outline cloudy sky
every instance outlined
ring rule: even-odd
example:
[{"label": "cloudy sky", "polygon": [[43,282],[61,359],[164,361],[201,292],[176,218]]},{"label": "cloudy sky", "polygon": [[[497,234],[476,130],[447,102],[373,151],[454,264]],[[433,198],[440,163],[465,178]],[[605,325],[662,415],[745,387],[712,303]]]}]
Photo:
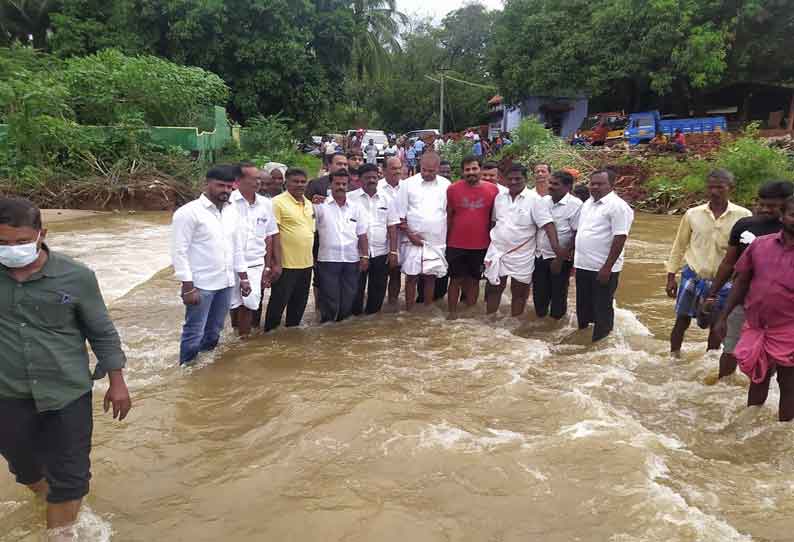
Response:
[{"label": "cloudy sky", "polygon": [[[438,21],[449,12],[456,9],[464,6],[467,2],[463,0],[397,0],[397,9],[408,15],[415,15],[430,16]],[[480,1],[490,9],[500,9],[502,6],[502,0],[482,0]]]}]

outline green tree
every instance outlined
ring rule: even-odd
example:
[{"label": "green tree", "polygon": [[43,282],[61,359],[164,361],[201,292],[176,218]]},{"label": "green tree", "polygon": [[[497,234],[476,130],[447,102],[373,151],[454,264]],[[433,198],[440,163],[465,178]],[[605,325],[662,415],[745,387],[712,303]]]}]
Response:
[{"label": "green tree", "polygon": [[609,96],[611,106],[634,110],[642,106],[666,106],[685,112],[698,103],[703,92],[738,82],[786,80],[794,75],[794,63],[785,46],[794,28],[789,2],[782,0],[756,0],[745,2],[726,2],[719,0],[603,0],[596,2],[581,0],[507,0],[504,9],[495,22],[493,43],[489,50],[490,66],[494,77],[510,102],[534,94],[567,94],[584,92],[592,96]]},{"label": "green tree", "polygon": [[362,82],[366,76],[373,77],[381,73],[388,62],[388,52],[400,50],[399,39],[400,25],[407,22],[407,17],[396,9],[396,0],[352,0],[352,15],[354,23],[354,31],[351,42],[355,76]]},{"label": "green tree", "polygon": [[[428,21],[415,22],[404,31],[401,37],[402,48],[389,54],[389,68],[380,78],[369,96],[365,110],[377,111],[379,119],[389,130],[400,131],[439,126],[439,84],[427,77],[437,79],[441,71],[447,76],[481,85],[490,85],[490,77],[487,71],[487,48],[494,15],[479,4],[472,4],[448,14],[438,26]],[[496,92],[492,89],[468,85],[447,78],[445,85],[445,130],[457,130],[487,122],[488,116],[487,100]]]},{"label": "green tree", "polygon": [[52,46],[55,53],[65,57],[90,54],[108,47],[115,47],[126,53],[144,53],[156,55],[181,64],[198,66],[221,76],[232,89],[229,106],[230,113],[242,120],[260,114],[283,114],[311,126],[316,124],[330,105],[345,96],[329,82],[342,79],[350,64],[350,41],[353,34],[352,8],[335,0],[213,0],[202,2],[191,0],[120,0],[113,2],[98,0],[62,0],[63,5],[53,16]]}]

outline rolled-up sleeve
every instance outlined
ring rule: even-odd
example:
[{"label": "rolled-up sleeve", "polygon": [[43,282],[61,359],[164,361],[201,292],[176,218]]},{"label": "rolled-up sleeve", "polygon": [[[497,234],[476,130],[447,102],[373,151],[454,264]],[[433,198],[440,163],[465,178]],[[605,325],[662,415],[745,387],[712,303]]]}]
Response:
[{"label": "rolled-up sleeve", "polygon": [[396,199],[389,199],[387,205],[387,226],[391,226],[401,224],[400,215]]},{"label": "rolled-up sleeve", "polygon": [[91,271],[87,271],[82,282],[80,297],[77,306],[77,313],[80,327],[98,360],[93,377],[95,379],[101,379],[110,371],[124,368],[126,364],[126,357],[122,349],[119,335],[110,317],[99,287],[95,274]]},{"label": "rolled-up sleeve", "polygon": [[408,191],[407,186],[401,186],[396,199],[396,211],[400,219],[406,219],[409,201]]},{"label": "rolled-up sleeve", "polygon": [[179,210],[173,215],[172,226],[172,232],[171,252],[172,262],[177,280],[184,282],[189,282],[193,280],[192,272],[189,261],[188,254],[189,249],[192,239],[194,227],[194,218],[192,214],[186,210]]},{"label": "rolled-up sleeve", "polygon": [[666,269],[667,273],[677,273],[681,268],[683,264],[685,254],[691,238],[691,225],[689,220],[690,216],[688,211],[683,217],[680,223],[675,240],[673,244],[669,258],[666,264]]}]

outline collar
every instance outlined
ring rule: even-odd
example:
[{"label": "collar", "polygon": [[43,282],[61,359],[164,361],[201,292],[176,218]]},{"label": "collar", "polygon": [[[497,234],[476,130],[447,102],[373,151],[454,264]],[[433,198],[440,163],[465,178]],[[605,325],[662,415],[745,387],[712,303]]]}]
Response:
[{"label": "collar", "polygon": [[[240,191],[241,190],[237,189],[232,192],[230,197],[230,201],[235,202],[242,200],[246,202],[247,204],[252,205],[248,201]],[[255,192],[255,199],[253,205],[257,204],[263,196]]]},{"label": "collar", "polygon": [[[527,187],[525,187],[516,197],[516,199],[523,198],[529,198],[531,195],[531,190]],[[508,188],[508,191],[503,193],[503,195],[509,199],[509,201],[515,201],[512,197]]]},{"label": "collar", "polygon": [[343,205],[339,205],[333,197],[334,196],[328,196],[325,202],[326,205],[335,205],[341,209],[341,208],[350,206],[349,198],[350,194],[347,194],[345,202]]},{"label": "collar", "polygon": [[[211,208],[213,207],[217,208],[213,202],[207,198],[205,194],[202,193],[198,200],[203,206],[207,208]],[[225,202],[223,206],[224,208],[229,205],[229,201]]]},{"label": "collar", "polygon": [[617,197],[617,196],[614,191],[615,190],[612,190],[606,195],[598,200],[593,199],[591,195],[591,200],[592,200],[594,204],[599,204],[606,203],[611,199],[613,199]]},{"label": "collar", "polygon": [[567,192],[558,202],[554,202],[554,201],[550,194],[548,196],[552,202],[553,205],[567,205],[571,200],[571,196],[570,192]]}]

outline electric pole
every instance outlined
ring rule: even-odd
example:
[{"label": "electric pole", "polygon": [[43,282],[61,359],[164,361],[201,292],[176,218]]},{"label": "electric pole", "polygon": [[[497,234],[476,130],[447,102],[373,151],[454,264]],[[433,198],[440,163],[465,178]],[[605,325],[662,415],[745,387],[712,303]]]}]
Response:
[{"label": "electric pole", "polygon": [[445,72],[441,71],[440,76],[440,129],[439,131],[441,136],[443,137],[444,131],[444,73]]}]

